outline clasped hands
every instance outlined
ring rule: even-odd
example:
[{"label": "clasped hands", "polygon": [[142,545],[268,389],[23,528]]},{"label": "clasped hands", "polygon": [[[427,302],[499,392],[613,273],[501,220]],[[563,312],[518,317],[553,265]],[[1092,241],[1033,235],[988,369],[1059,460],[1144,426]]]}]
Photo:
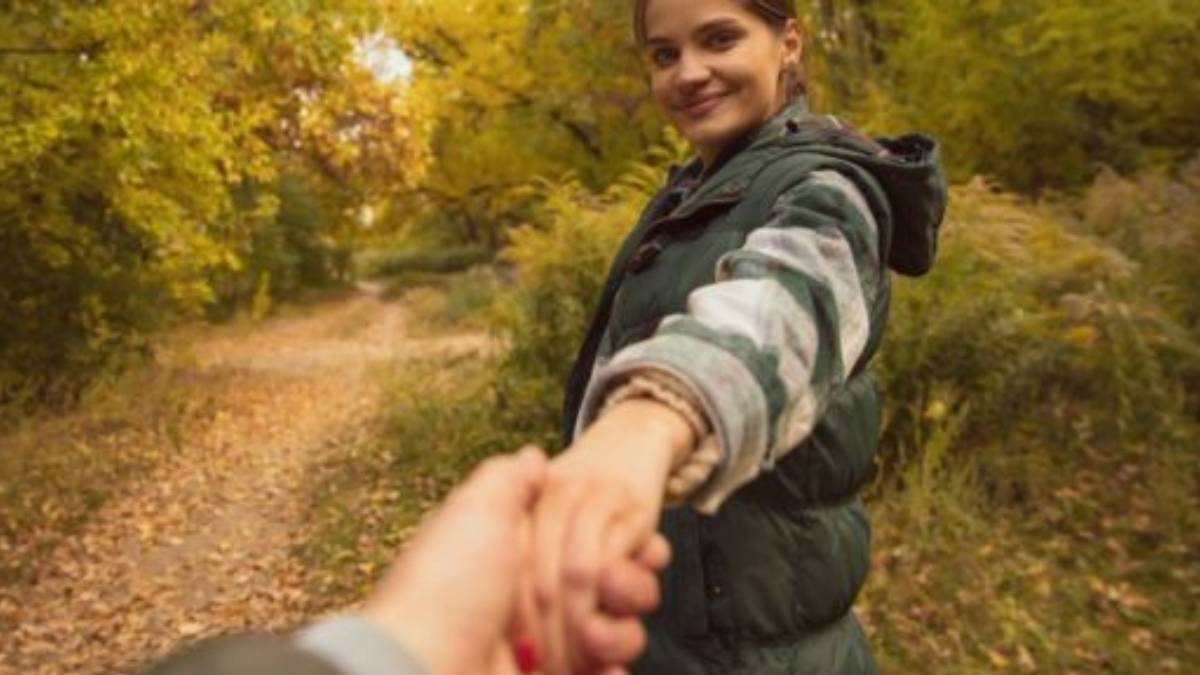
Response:
[{"label": "clasped hands", "polygon": [[551,462],[537,448],[486,461],[426,522],[368,602],[363,613],[437,675],[511,674],[524,671],[553,675],[619,675],[642,652],[648,640],[639,618],[657,607],[660,592],[656,574],[669,562],[669,545],[656,531],[664,488],[673,465],[696,442],[688,423],[668,408],[650,400],[632,400],[615,406]]}]

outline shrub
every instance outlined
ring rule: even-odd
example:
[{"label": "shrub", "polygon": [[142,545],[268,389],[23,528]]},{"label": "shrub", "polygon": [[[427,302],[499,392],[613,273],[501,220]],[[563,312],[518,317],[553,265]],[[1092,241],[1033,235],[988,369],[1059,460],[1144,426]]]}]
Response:
[{"label": "shrub", "polygon": [[474,266],[490,262],[494,256],[492,252],[482,246],[466,246],[466,247],[426,250],[370,251],[362,255],[358,263],[362,276],[371,277],[386,277],[418,273],[431,274],[446,274],[464,271]]},{"label": "shrub", "polygon": [[243,188],[237,196],[237,202],[246,204],[265,199],[277,206],[274,214],[253,231],[239,252],[241,263],[233,269],[225,270],[212,277],[217,300],[208,308],[210,318],[227,318],[240,310],[249,310],[252,316],[261,317],[278,300],[294,297],[303,290],[334,287],[351,281],[350,250],[330,236],[336,220],[313,192],[312,181],[299,174],[286,174],[271,188]]},{"label": "shrub", "polygon": [[1138,283],[1174,318],[1175,322],[1188,335],[1173,336],[1166,344],[1180,351],[1173,360],[1172,367],[1187,386],[1192,415],[1200,420],[1200,371],[1194,346],[1200,339],[1200,261],[1200,160],[1199,156],[1173,176],[1162,172],[1148,172],[1133,178],[1124,178],[1109,170],[1104,171],[1071,214],[1084,229],[1112,243],[1138,263]]},{"label": "shrub", "polygon": [[886,406],[880,480],[871,494],[877,532],[874,571],[860,607],[876,642],[883,668],[900,672],[960,673],[1004,670],[1143,673],[1149,658],[1166,671],[1192,659],[1199,624],[1192,611],[1196,574],[1187,554],[1198,542],[1196,427],[1187,415],[1179,374],[1195,367],[1195,351],[1159,288],[1144,283],[1147,270],[1062,210],[1033,206],[977,183],[954,190],[939,263],[928,279],[897,281],[891,326],[879,368]]},{"label": "shrub", "polygon": [[920,127],[943,139],[951,174],[963,180],[978,172],[997,178],[1008,188],[1034,195],[1048,189],[1086,188],[1102,163],[1124,172],[1186,161],[1200,144],[1200,127],[1191,120],[1200,105],[1200,93],[1189,82],[1200,64],[1200,53],[1191,41],[1200,11],[1198,0],[1180,0],[1148,6],[1127,0],[1046,3],[1039,0],[1009,0],[1005,2],[948,2],[944,0],[880,0],[875,2],[820,3],[835,24],[851,23],[857,14],[861,28],[849,44],[820,32],[830,68],[821,79],[832,83],[840,106],[851,110],[869,127],[888,129]]},{"label": "shrub", "polygon": [[506,424],[551,447],[559,445],[558,430],[563,387],[585,333],[588,320],[602,292],[607,267],[625,235],[631,229],[648,194],[652,169],[640,166],[637,173],[602,195],[595,195],[571,180],[545,185],[543,206],[535,223],[513,230],[509,247],[503,253],[503,259],[515,267],[515,283],[510,292],[501,296],[495,316],[495,330],[505,339],[509,349],[497,377],[500,414]]},{"label": "shrub", "polygon": [[[1195,367],[1197,352],[1164,290],[1182,282],[1179,275],[1148,286],[1140,263],[1070,210],[1031,203],[977,182],[954,189],[940,260],[932,275],[919,280],[897,279],[889,335],[876,370],[885,394],[885,429],[876,484],[869,492],[877,523],[875,571],[861,607],[886,668],[900,672],[992,672],[998,669],[1139,672],[1149,645],[1159,646],[1165,668],[1186,661],[1199,625],[1190,609],[1199,598],[1178,585],[1197,581],[1187,552],[1198,546],[1196,426],[1186,418],[1181,374]],[[510,346],[498,374],[496,428],[530,438],[555,438],[564,377],[602,283],[606,264],[645,194],[621,201],[559,187],[551,191],[539,225],[519,231],[504,256],[516,269],[516,286],[503,302],[499,325]]]},{"label": "shrub", "polygon": [[1111,246],[1056,219],[1049,210],[1031,207],[977,183],[956,190],[944,232],[942,254],[934,273],[922,280],[897,280],[892,320],[879,369],[890,407],[884,445],[886,452],[899,453],[918,444],[925,421],[934,410],[969,404],[970,412],[963,432],[969,446],[990,435],[1006,439],[1019,436],[1029,428],[1045,437],[1047,416],[1070,422],[1085,406],[1110,439],[1137,437],[1171,425],[1166,418],[1180,410],[1176,355],[1194,351],[1171,314],[1143,284],[1139,265]]}]

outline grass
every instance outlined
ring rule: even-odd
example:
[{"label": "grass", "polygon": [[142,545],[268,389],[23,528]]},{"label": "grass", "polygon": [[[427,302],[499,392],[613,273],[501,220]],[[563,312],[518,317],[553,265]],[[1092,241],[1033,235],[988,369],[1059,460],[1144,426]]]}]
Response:
[{"label": "grass", "polygon": [[422,332],[435,335],[447,332],[470,330],[484,331],[489,329],[494,301],[502,283],[498,272],[492,266],[480,265],[455,274],[428,274],[406,275],[388,278],[383,295],[385,299],[400,301],[412,311],[415,328]]},{"label": "grass", "polygon": [[[933,467],[917,480],[894,481],[871,496],[875,533],[873,571],[857,607],[872,636],[883,673],[1099,673],[1186,672],[1185,664],[1200,662],[1200,566],[1195,495],[1182,492],[1195,485],[1196,459],[1180,452],[1171,462],[1159,462],[1147,446],[1127,448],[1092,448],[1078,461],[1060,461],[1051,469],[1059,475],[1058,485],[1039,498],[1005,503],[988,498],[983,479],[988,470],[974,462]],[[1063,448],[1021,448],[1049,463]]]},{"label": "grass", "polygon": [[[1122,451],[1095,449],[1076,463],[1059,463],[1060,481],[1045,498],[1003,504],[990,499],[984,486],[986,465],[969,461],[958,467],[948,458],[909,465],[906,475],[883,479],[869,495],[874,527],[873,569],[857,608],[871,635],[882,672],[939,674],[1000,673],[1186,673],[1186,664],[1200,663],[1200,504],[1195,493],[1186,492],[1197,472],[1196,459],[1176,455],[1177,466],[1159,464],[1146,446]],[[395,375],[391,385],[396,411],[372,446],[353,449],[333,467],[313,508],[319,527],[313,540],[302,551],[324,610],[363,598],[380,571],[427,511],[484,455],[514,447],[521,441],[493,427],[487,383],[493,364],[477,359],[434,363]],[[1028,449],[1031,463],[1054,465],[1054,449]]]}]

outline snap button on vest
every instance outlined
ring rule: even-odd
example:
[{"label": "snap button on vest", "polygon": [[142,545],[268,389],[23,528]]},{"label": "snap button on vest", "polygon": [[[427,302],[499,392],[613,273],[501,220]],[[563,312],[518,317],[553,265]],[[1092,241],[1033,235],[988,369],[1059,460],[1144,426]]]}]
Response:
[{"label": "snap button on vest", "polygon": [[644,244],[638,248],[630,262],[630,270],[633,274],[637,274],[647,269],[664,249],[663,244],[656,240],[648,243]]}]

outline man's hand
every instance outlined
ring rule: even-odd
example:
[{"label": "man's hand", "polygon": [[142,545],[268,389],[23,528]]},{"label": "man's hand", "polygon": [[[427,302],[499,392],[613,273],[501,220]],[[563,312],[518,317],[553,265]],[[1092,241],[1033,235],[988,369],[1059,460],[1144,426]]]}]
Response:
[{"label": "man's hand", "polygon": [[529,564],[525,540],[529,512],[538,497],[546,469],[546,459],[539,449],[525,449],[517,455],[493,458],[484,462],[423,525],[364,608],[365,616],[380,625],[436,675],[463,675],[492,672],[507,636],[517,599],[517,582]]},{"label": "man's hand", "polygon": [[[496,675],[515,672],[511,643],[539,637],[544,629],[527,622],[538,613],[528,609],[533,597],[533,515],[545,486],[548,465],[541,450],[529,448],[518,454],[486,460],[424,524],[368,602],[362,614],[379,625],[435,675]],[[656,572],[667,564],[670,549],[662,537],[653,537],[641,549],[606,566],[599,575],[598,606],[612,615],[629,619],[652,611],[660,601]],[[626,665],[640,652],[642,636],[590,636],[569,634],[565,639],[592,664]]]}]

